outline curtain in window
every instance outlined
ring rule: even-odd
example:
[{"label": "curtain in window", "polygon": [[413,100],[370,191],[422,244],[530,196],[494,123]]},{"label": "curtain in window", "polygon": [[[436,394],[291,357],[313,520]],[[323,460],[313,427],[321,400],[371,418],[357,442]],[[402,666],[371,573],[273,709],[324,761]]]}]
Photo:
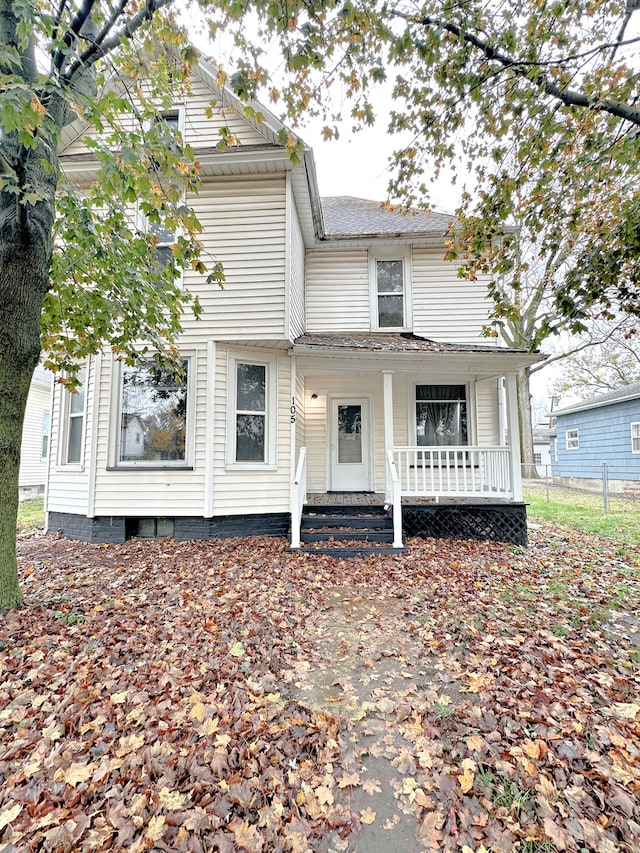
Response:
[{"label": "curtain in window", "polygon": [[451,446],[467,444],[467,415],[466,390],[464,385],[417,385],[416,390],[416,425],[417,445],[422,446]]}]

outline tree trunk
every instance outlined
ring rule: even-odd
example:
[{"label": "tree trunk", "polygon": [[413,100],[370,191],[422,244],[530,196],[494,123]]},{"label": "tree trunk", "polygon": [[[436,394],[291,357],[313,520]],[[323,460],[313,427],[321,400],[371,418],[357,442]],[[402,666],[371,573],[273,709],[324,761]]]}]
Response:
[{"label": "tree trunk", "polygon": [[533,441],[533,431],[531,411],[530,368],[526,367],[517,373],[517,395],[519,415],[521,456],[523,464],[523,478],[538,478],[538,473],[535,465]]},{"label": "tree trunk", "polygon": [[[48,291],[52,249],[53,195],[57,170],[45,176],[40,164],[41,150],[35,149],[27,150],[16,144],[12,164],[24,187],[38,185],[44,187],[47,198],[32,204],[24,204],[12,193],[0,193],[0,610],[20,607],[22,600],[18,579],[16,552],[16,527],[18,504],[18,484],[22,431],[31,378],[40,354],[40,320],[44,295]],[[10,147],[5,137],[4,152]]]}]

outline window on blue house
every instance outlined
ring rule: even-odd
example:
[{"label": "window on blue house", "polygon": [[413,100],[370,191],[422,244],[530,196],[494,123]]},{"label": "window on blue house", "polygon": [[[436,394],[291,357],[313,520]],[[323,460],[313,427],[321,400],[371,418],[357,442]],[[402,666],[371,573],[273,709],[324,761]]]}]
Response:
[{"label": "window on blue house", "polygon": [[565,446],[566,450],[571,451],[579,449],[579,428],[573,428],[565,431]]},{"label": "window on blue house", "polygon": [[640,422],[634,422],[630,424],[631,432],[631,447],[632,453],[636,454],[640,454]]}]

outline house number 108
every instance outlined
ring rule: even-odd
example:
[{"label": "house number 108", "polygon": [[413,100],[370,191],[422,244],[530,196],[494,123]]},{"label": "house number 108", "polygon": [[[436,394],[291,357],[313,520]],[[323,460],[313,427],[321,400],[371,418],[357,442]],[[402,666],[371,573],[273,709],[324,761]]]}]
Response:
[{"label": "house number 108", "polygon": [[296,412],[295,397],[292,397],[292,404],[290,408],[291,418],[291,422],[292,424],[296,422]]}]

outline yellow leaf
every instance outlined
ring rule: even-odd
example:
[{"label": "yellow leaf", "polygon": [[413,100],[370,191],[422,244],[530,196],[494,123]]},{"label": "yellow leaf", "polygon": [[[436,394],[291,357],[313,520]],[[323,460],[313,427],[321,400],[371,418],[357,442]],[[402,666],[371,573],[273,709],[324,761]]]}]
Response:
[{"label": "yellow leaf", "polygon": [[112,704],[123,704],[126,700],[127,694],[127,690],[118,693],[112,694],[111,698]]},{"label": "yellow leaf", "polygon": [[164,833],[165,821],[165,817],[161,815],[157,815],[151,818],[147,826],[146,835],[151,841],[157,841],[161,839]]},{"label": "yellow leaf", "polygon": [[23,807],[21,804],[17,803],[12,806],[0,812],[0,832],[18,816]]},{"label": "yellow leaf", "polygon": [[184,806],[186,796],[178,791],[175,790],[171,791],[167,787],[163,787],[159,793],[159,798],[164,808],[168,811],[180,811]]},{"label": "yellow leaf", "polygon": [[301,789],[296,795],[296,802],[298,805],[302,805],[306,803],[306,798],[304,793]]},{"label": "yellow leaf", "polygon": [[466,768],[462,774],[457,776],[459,782],[463,793],[468,793],[472,788],[474,783],[475,775],[473,771],[469,768]]},{"label": "yellow leaf", "polygon": [[73,787],[79,783],[87,781],[93,774],[94,770],[94,766],[80,763],[72,763],[64,776],[65,783]]},{"label": "yellow leaf", "polygon": [[197,702],[193,707],[188,717],[192,719],[196,719],[200,722],[203,722],[205,714],[205,705],[201,702]]},{"label": "yellow leaf", "polygon": [[360,821],[364,824],[372,824],[376,819],[376,812],[371,809],[372,808],[367,807],[367,808],[360,810]]},{"label": "yellow leaf", "polygon": [[322,785],[315,789],[315,794],[319,802],[323,805],[332,805],[334,802],[334,796],[331,790],[326,786]]},{"label": "yellow leaf", "polygon": [[615,703],[613,707],[615,708],[619,715],[626,719],[633,720],[640,712],[640,704],[636,703],[621,703]]},{"label": "yellow leaf", "polygon": [[355,786],[360,784],[360,776],[358,772],[351,773],[344,773],[342,777],[338,780],[338,787],[343,788]]},{"label": "yellow leaf", "polygon": [[484,741],[482,737],[478,735],[474,735],[467,738],[466,741],[467,746],[470,751],[480,751],[484,745]]},{"label": "yellow leaf", "polygon": [[205,735],[209,735],[214,734],[218,730],[219,724],[218,719],[210,718],[204,719],[202,731]]},{"label": "yellow leaf", "polygon": [[525,740],[522,747],[523,752],[531,758],[535,760],[540,759],[541,750],[539,744],[536,743],[530,740]]},{"label": "yellow leaf", "polygon": [[240,641],[235,641],[229,649],[229,654],[235,657],[243,657],[245,653],[243,645]]}]

